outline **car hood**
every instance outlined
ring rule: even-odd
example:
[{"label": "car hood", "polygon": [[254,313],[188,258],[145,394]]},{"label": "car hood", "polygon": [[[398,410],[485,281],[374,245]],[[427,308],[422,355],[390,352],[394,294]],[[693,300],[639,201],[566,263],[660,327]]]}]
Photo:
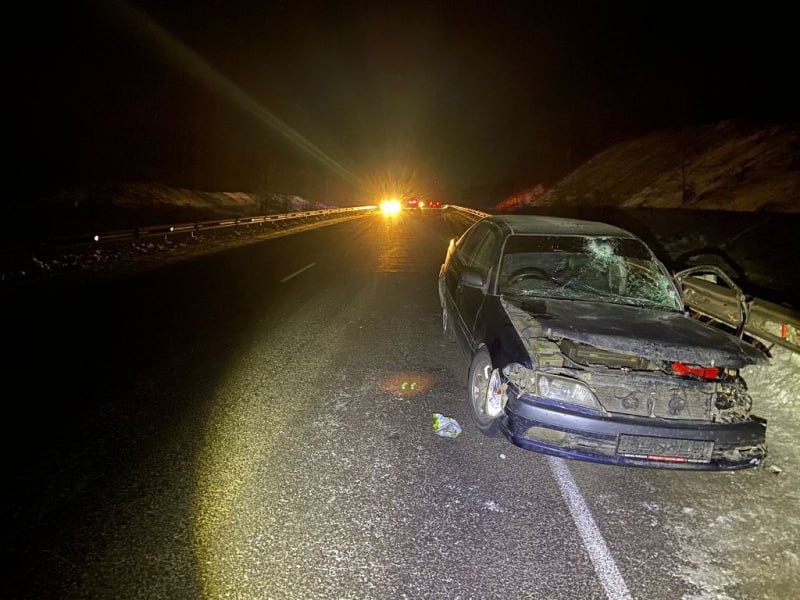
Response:
[{"label": "car hood", "polygon": [[502,297],[502,303],[509,317],[522,335],[564,338],[604,349],[651,359],[735,368],[764,361],[766,357],[762,352],[732,335],[693,319],[681,313],[607,303],[537,298],[516,298]]}]

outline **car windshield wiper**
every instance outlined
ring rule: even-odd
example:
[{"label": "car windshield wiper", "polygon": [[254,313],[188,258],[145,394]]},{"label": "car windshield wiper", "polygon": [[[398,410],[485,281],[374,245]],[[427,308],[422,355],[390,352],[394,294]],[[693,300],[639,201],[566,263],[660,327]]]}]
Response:
[{"label": "car windshield wiper", "polygon": [[547,298],[548,297],[552,297],[548,294],[544,294],[540,291],[530,290],[523,290],[519,291],[501,291],[500,294],[502,296],[522,296],[527,297],[531,296]]},{"label": "car windshield wiper", "polygon": [[615,295],[614,297],[618,298],[621,300],[629,300],[634,302],[619,302],[619,304],[623,304],[629,306],[656,308],[669,311],[675,311],[680,312],[677,308],[669,306],[655,300],[647,298],[627,296],[625,295]]}]

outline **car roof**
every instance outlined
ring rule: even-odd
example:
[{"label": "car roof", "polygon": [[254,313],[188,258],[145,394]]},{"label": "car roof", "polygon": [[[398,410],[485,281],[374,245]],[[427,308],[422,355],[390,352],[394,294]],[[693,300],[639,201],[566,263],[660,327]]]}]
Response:
[{"label": "car roof", "polygon": [[510,234],[519,235],[586,235],[609,236],[638,239],[635,235],[628,231],[603,222],[534,215],[492,215],[484,219],[502,226],[505,225]]}]

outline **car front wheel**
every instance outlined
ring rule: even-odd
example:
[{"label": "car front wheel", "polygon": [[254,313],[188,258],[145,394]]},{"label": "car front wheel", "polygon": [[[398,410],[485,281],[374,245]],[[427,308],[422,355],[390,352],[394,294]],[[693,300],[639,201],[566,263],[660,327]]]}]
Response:
[{"label": "car front wheel", "polygon": [[488,412],[489,390],[493,369],[490,356],[483,347],[474,356],[469,370],[468,395],[471,416],[479,430],[487,436],[496,437],[500,432],[498,424],[498,416],[493,416]]}]

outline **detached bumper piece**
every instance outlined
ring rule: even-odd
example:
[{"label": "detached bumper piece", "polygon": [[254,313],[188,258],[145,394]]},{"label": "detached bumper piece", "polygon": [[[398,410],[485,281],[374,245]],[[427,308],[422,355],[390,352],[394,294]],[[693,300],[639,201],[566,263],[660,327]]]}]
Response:
[{"label": "detached bumper piece", "polygon": [[656,420],[647,418],[594,416],[572,411],[565,408],[541,404],[532,399],[510,394],[500,428],[507,438],[516,445],[529,450],[556,456],[594,462],[638,467],[691,470],[731,470],[755,467],[766,458],[766,420],[754,417],[739,423],[718,423]]}]

